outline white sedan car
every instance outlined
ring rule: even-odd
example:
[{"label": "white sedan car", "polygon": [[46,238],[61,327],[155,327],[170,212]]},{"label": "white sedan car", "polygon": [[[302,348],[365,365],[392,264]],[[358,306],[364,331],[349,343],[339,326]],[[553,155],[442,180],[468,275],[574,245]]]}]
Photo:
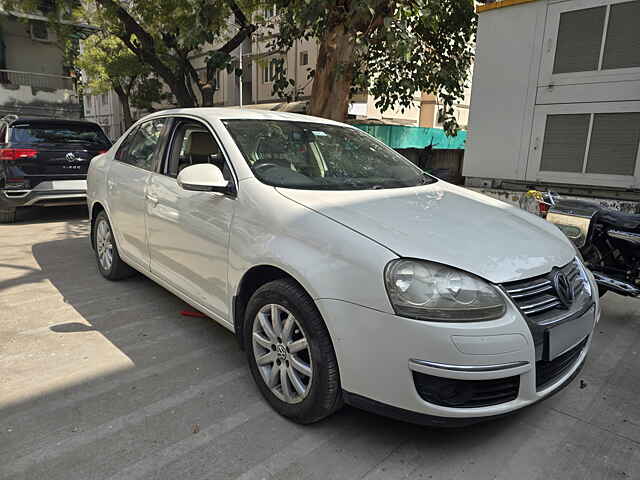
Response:
[{"label": "white sedan car", "polygon": [[352,126],[309,116],[249,110],[202,108],[157,112],[138,121],[112,148],[92,161],[87,179],[92,241],[99,270],[108,280],[118,280],[138,270],[233,332],[246,352],[251,371],[262,394],[276,411],[302,424],[325,418],[346,403],[397,418],[425,424],[467,423],[514,411],[542,399],[568,384],[583,364],[600,311],[596,285],[571,244],[556,227],[539,218],[501,202],[429,176],[388,147]]}]

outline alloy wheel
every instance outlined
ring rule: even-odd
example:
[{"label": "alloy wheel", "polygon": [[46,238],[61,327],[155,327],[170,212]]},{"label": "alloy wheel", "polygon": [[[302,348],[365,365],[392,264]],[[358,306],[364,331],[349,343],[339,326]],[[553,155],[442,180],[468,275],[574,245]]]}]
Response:
[{"label": "alloy wheel", "polygon": [[309,393],[313,376],[313,364],[306,334],[292,313],[283,306],[276,304],[267,304],[260,309],[253,320],[252,342],[254,357],[259,371],[267,386],[275,396],[286,403],[293,404],[301,402]]},{"label": "alloy wheel", "polygon": [[96,247],[100,264],[105,271],[110,271],[113,263],[113,242],[111,229],[108,223],[105,219],[100,219],[96,229]]}]

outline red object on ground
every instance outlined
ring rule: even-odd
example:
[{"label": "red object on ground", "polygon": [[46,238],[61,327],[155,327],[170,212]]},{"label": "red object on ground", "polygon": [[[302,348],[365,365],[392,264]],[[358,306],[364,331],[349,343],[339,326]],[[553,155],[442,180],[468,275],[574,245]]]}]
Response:
[{"label": "red object on ground", "polygon": [[208,317],[204,314],[198,311],[192,310],[183,310],[182,312],[181,310],[181,315],[189,317],[206,318]]},{"label": "red object on ground", "polygon": [[539,202],[539,210],[540,214],[545,215],[547,212],[548,214],[549,206],[549,205]]}]

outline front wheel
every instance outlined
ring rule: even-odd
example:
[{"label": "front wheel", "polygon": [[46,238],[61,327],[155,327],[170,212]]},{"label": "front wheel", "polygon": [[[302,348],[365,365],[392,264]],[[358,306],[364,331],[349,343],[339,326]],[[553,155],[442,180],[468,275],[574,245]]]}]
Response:
[{"label": "front wheel", "polygon": [[132,275],[135,271],[130,267],[120,258],[113,234],[112,228],[105,212],[101,211],[96,217],[95,224],[93,231],[93,243],[95,251],[98,268],[103,277],[109,280],[118,280]]},{"label": "front wheel", "polygon": [[262,394],[272,407],[280,414],[302,424],[312,423],[327,417],[341,407],[342,399],[337,361],[328,331],[312,299],[293,281],[284,279],[274,281],[260,287],[251,298],[246,309],[244,329],[244,341],[251,372]]}]

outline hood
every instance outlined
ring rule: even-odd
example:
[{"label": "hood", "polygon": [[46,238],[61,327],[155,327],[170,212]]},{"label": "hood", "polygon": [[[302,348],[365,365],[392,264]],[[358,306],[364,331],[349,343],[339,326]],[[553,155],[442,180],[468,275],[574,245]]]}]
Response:
[{"label": "hood", "polygon": [[282,195],[336,221],[390,249],[399,256],[423,259],[449,265],[474,274],[495,283],[517,280],[547,273],[553,268],[565,265],[576,255],[569,241],[556,227],[542,219],[498,200],[442,181],[429,185],[407,188],[376,190],[338,191],[300,190],[276,188]]}]

